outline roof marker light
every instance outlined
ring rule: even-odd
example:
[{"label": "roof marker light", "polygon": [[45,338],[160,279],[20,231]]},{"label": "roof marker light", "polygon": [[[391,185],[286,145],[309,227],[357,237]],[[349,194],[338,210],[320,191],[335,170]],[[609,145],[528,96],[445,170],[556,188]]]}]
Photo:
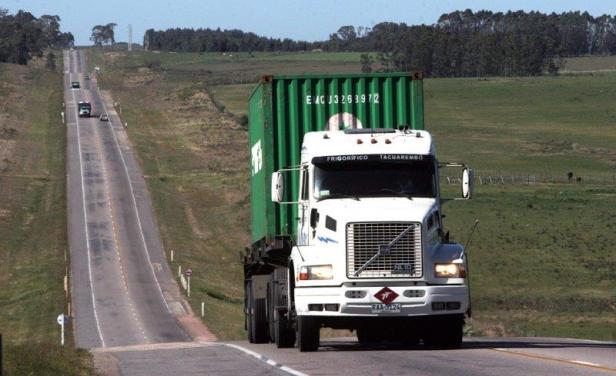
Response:
[{"label": "roof marker light", "polygon": [[330,139],[329,135],[326,133],[325,133],[323,137],[325,139]]},{"label": "roof marker light", "polygon": [[391,144],[391,141],[389,139],[385,139],[385,144]]},{"label": "roof marker light", "polygon": [[361,139],[357,139],[357,144],[363,144],[363,141]]},{"label": "roof marker light", "polygon": [[371,141],[372,144],[376,144],[378,141],[374,138],[372,138]]}]

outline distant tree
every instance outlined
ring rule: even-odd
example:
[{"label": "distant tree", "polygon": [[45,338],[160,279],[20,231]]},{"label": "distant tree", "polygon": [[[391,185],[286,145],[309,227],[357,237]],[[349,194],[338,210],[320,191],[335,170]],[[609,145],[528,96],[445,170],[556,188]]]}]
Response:
[{"label": "distant tree", "polygon": [[109,23],[105,25],[97,25],[92,28],[90,40],[92,41],[95,46],[111,45],[115,44],[114,28],[118,25],[115,23]]},{"label": "distant tree", "polygon": [[92,41],[95,46],[102,46],[104,41],[104,29],[103,31],[104,26],[100,25],[97,25],[92,28],[90,40]]},{"label": "distant tree", "polygon": [[115,40],[114,29],[117,25],[116,23],[107,23],[103,28],[103,32],[104,40],[107,44],[111,45],[115,44]]}]

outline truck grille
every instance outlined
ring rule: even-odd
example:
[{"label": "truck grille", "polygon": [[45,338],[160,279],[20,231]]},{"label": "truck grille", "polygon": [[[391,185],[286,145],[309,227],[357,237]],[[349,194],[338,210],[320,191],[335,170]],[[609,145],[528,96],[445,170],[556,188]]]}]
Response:
[{"label": "truck grille", "polygon": [[[421,224],[408,222],[383,222],[379,223],[351,223],[347,225],[347,278],[382,278],[419,277],[423,276],[422,260]],[[415,226],[392,246],[388,252],[379,256],[356,276],[355,273],[379,251],[379,246],[387,245],[410,226]]]}]

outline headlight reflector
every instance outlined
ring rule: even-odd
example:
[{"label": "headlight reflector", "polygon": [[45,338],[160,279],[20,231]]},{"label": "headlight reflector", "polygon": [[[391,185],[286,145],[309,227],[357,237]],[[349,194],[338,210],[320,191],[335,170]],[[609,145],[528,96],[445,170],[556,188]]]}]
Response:
[{"label": "headlight reflector", "polygon": [[466,273],[465,269],[464,264],[460,263],[435,263],[435,276],[438,278],[466,278]]},{"label": "headlight reflector", "polygon": [[312,266],[302,266],[300,269],[299,280],[329,280],[333,279],[333,272],[332,265],[316,265]]}]

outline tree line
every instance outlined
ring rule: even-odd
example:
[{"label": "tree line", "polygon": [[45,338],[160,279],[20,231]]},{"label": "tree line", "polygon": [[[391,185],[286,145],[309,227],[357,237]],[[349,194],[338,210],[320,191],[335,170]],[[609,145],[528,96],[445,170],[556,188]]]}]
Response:
[{"label": "tree line", "polygon": [[43,15],[38,18],[34,17],[30,12],[20,11],[13,15],[8,13],[8,10],[0,8],[0,62],[5,62],[26,65],[31,58],[43,56],[43,51],[47,48],[63,48],[73,46],[74,42],[73,34],[60,31],[60,17],[56,15]]},{"label": "tree line", "polygon": [[181,52],[235,52],[242,51],[246,52],[259,51],[305,51],[311,49],[314,43],[293,40],[288,38],[282,39],[263,37],[251,32],[246,32],[237,29],[227,30],[205,28],[207,29],[172,28],[158,31],[150,29],[145,32],[144,39],[144,48],[148,50],[159,50]]},{"label": "tree line", "polygon": [[312,50],[370,52],[377,53],[362,55],[361,63],[364,71],[379,70],[419,70],[431,76],[537,75],[558,72],[563,57],[587,55],[610,55],[616,53],[616,17],[609,15],[594,17],[588,13],[576,11],[546,14],[538,12],[512,11],[504,13],[500,12],[463,10],[444,14],[432,25],[408,25],[404,23],[382,22],[371,28],[348,26],[342,26],[325,41],[310,42],[270,38],[239,30],[203,29],[187,29],[147,30],[144,37],[144,48],[151,50],[186,52],[282,51],[308,51]]}]

